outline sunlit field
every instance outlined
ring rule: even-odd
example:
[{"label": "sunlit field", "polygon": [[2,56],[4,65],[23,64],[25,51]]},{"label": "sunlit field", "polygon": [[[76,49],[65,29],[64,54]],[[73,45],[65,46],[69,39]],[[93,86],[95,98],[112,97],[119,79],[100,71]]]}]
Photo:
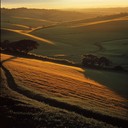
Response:
[{"label": "sunlit field", "polygon": [[[69,104],[69,108],[71,104],[71,106],[78,106],[78,108],[83,110],[84,109],[91,111],[93,113],[98,113],[102,115],[108,115],[113,117],[117,117],[123,119],[127,119],[127,101],[123,96],[118,94],[117,92],[106,86],[98,83],[84,75],[84,71],[86,75],[86,70],[81,69],[75,67],[62,65],[49,62],[46,62],[35,60],[19,58],[12,56],[2,54],[2,64],[9,70],[13,77],[16,83],[18,89],[16,93],[20,93],[21,95],[23,90],[25,92],[24,96],[25,96],[29,93],[35,97],[37,96],[44,97],[48,99],[52,99],[56,101],[57,102]],[[6,87],[14,91],[13,85],[9,87]],[[62,107],[58,105],[58,109],[59,107],[61,108]],[[19,91],[22,90],[21,92]]]},{"label": "sunlit field", "polygon": [[[0,122],[3,128],[14,128],[12,127],[21,128],[43,128],[61,127],[68,128],[123,128],[127,127],[128,121],[128,74],[128,8],[92,9],[80,9],[76,10],[70,9],[66,10],[28,9],[24,8],[14,9],[9,9],[1,8],[1,42],[8,40],[10,42],[26,39],[35,41],[39,44],[37,48],[30,51],[26,55],[21,53],[12,53],[14,52],[1,49],[1,75],[0,96],[1,100],[0,107]],[[123,68],[123,70],[116,71],[111,68],[103,68],[87,67],[82,65],[83,55],[90,54],[100,57],[105,57],[109,59],[111,63],[111,65]],[[40,57],[49,58],[50,61],[35,59]],[[28,58],[29,55],[35,56],[35,58]],[[68,64],[64,62],[70,62]]]}]

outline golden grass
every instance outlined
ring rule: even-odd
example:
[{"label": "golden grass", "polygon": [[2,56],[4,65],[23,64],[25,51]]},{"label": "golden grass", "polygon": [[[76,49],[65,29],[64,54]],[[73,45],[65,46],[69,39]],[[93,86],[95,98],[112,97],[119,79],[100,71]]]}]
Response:
[{"label": "golden grass", "polygon": [[71,66],[67,66],[59,64],[31,59],[15,58],[12,56],[2,54],[2,61],[4,62],[3,65],[7,67],[10,71],[15,79],[16,83],[20,86],[21,86],[41,95],[59,100],[70,104],[74,104],[83,108],[89,109],[95,112],[96,111],[107,114],[124,118],[128,117],[127,116],[127,111],[126,106],[127,100],[120,96],[116,94],[116,93],[105,86],[83,76],[83,69]]}]

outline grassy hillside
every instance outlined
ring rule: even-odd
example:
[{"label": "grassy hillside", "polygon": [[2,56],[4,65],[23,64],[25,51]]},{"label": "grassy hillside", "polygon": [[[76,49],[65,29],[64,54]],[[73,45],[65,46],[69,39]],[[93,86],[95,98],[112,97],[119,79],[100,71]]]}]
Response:
[{"label": "grassy hillside", "polygon": [[[109,89],[107,86],[100,84],[84,76],[84,70],[76,67],[62,65],[49,62],[46,62],[35,60],[19,58],[13,56],[7,55],[2,54],[2,65],[5,67],[2,67],[3,72],[2,79],[4,80],[4,84],[2,84],[2,90],[1,97],[3,98],[7,97],[4,95],[9,95],[10,98],[7,100],[14,100],[9,102],[16,102],[12,107],[6,109],[11,109],[14,111],[7,113],[16,116],[17,114],[20,116],[16,110],[20,107],[25,109],[21,109],[21,111],[28,109],[29,106],[34,107],[32,111],[36,111],[35,114],[37,113],[36,117],[32,120],[42,121],[42,113],[38,114],[38,111],[44,111],[43,115],[48,116],[47,111],[55,116],[54,119],[51,116],[46,118],[46,121],[52,120],[46,125],[53,123],[60,125],[60,122],[56,123],[56,118],[60,117],[59,121],[61,121],[62,117],[68,119],[64,119],[64,123],[69,119],[72,120],[77,117],[79,121],[77,122],[79,126],[84,126],[95,127],[94,125],[101,127],[100,124],[103,121],[97,118],[97,114],[103,118],[104,123],[104,116],[109,116],[106,118],[113,118],[123,119],[127,119],[127,100],[121,96],[117,94],[113,89],[112,91],[110,86]],[[27,118],[31,113],[31,108],[28,114],[23,112],[22,114]],[[87,114],[83,118],[84,110]],[[90,118],[94,118],[99,121],[98,122],[94,120]],[[105,128],[110,126],[103,124]],[[12,92],[7,93],[9,88]],[[72,113],[71,115],[70,111],[74,112],[77,114]],[[45,103],[37,102],[39,101],[43,101]],[[82,114],[81,116],[80,111],[83,111]],[[24,95],[21,98],[20,95]],[[51,105],[48,108],[47,105]],[[14,106],[17,109],[13,109]],[[65,116],[64,113],[68,113]],[[38,120],[34,119],[38,117]],[[75,122],[73,121],[69,126],[70,125]],[[82,121],[84,122],[79,125]],[[86,117],[91,117],[87,119]],[[37,105],[38,103],[38,107],[36,107]],[[92,112],[92,116],[90,115]]]},{"label": "grassy hillside", "polygon": [[9,27],[10,26],[11,27],[12,25],[15,30],[16,28],[14,27],[19,26],[25,28],[32,29],[30,28],[35,28],[41,26],[39,27],[43,27],[51,25],[58,23],[56,22],[50,21],[43,19],[30,18],[24,17],[17,17],[19,16],[15,17],[13,16],[5,17],[3,16],[1,20],[2,22],[2,27]]},{"label": "grassy hillside", "polygon": [[[60,58],[65,58],[73,61],[80,62],[81,58],[81,55],[88,53],[98,54],[96,55],[101,56],[103,55],[109,58],[110,60],[115,62],[119,64],[127,65],[127,42],[128,37],[127,32],[128,34],[128,27],[127,29],[128,23],[127,16],[120,17],[118,14],[119,17],[113,18],[115,19],[108,17],[99,18],[99,21],[96,19],[91,20],[86,22],[85,20],[78,22],[73,22],[67,23],[62,25],[40,30],[34,31],[31,33],[40,37],[45,37],[55,42],[55,44],[59,46],[60,45],[64,44],[65,47],[61,48],[61,51],[51,50],[51,54],[49,51],[42,48],[42,49],[45,53],[42,54],[49,55]],[[123,48],[116,50],[118,51],[113,50],[112,49],[110,54],[104,54],[109,52],[108,46],[106,50],[106,45],[104,46],[105,41],[106,43],[109,42],[108,45],[112,42],[118,42],[118,44]],[[116,43],[114,43],[113,48],[116,47]],[[34,51],[34,52],[38,54],[38,50]],[[114,58],[115,57],[118,59],[114,60]],[[123,54],[121,50],[122,49],[123,49]],[[122,45],[125,43],[126,45]],[[118,52],[119,54],[116,53]],[[121,60],[123,59],[124,61]]]},{"label": "grassy hillside", "polygon": [[[39,46],[37,50],[31,51],[36,54],[48,56],[56,58],[66,59],[79,63],[81,63],[82,55],[89,53],[95,54],[99,56],[105,56],[111,60],[114,64],[121,65],[126,68],[128,67],[127,54],[127,43],[128,35],[127,37],[128,29],[128,14],[126,13],[122,13],[120,14],[113,15],[107,16],[103,16],[87,19],[78,20],[69,22],[61,23],[57,23],[45,20],[46,21],[39,19],[32,18],[18,17],[11,17],[10,20],[14,21],[14,23],[10,23],[2,22],[2,28],[4,28],[1,33],[2,40],[6,40],[7,39],[11,41],[26,38],[32,39],[38,41],[40,45]],[[117,44],[121,47],[119,48],[115,48],[117,47],[116,43]],[[29,21],[30,22],[32,26],[28,26]],[[43,22],[48,23],[43,26],[41,24],[45,23]],[[5,36],[5,30],[7,34]]]},{"label": "grassy hillside", "polygon": [[[1,54],[1,67],[0,104],[0,123],[3,128],[11,127],[24,128],[30,127],[35,128],[48,127],[66,127],[81,128],[85,127],[90,128],[116,128],[120,127],[123,128],[127,127],[128,121],[128,99],[127,80],[128,76],[127,72],[115,72],[111,70],[104,70],[80,68],[82,60],[84,54],[93,54],[99,57],[103,56],[108,58],[112,63],[113,66],[120,65],[126,69],[128,69],[128,19],[127,7],[120,11],[118,12],[105,9],[97,10],[99,9],[89,10],[85,12],[85,10],[76,10],[79,12],[60,10],[30,9],[23,8],[15,9],[2,9],[1,10],[1,41],[8,40],[11,42],[24,39],[28,39],[36,41],[39,43],[39,47],[31,52],[37,55],[52,57],[54,61],[47,61],[51,59],[35,60],[40,57],[31,58],[35,55],[30,54],[26,58],[11,55]],[[74,65],[79,65],[79,67],[65,65],[61,59],[66,59],[66,63],[70,61],[75,62]],[[54,63],[57,59],[61,61],[61,64]],[[111,13],[114,15],[106,15]],[[119,13],[124,12],[126,13]]]},{"label": "grassy hillside", "polygon": [[[114,14],[116,15],[101,16],[87,19],[83,17],[81,20],[76,19],[75,21],[66,22],[60,23],[59,18],[57,22],[48,20],[47,19],[44,15],[44,19],[39,18],[35,17],[24,17],[15,15],[13,16],[11,15],[15,12],[17,15],[16,10],[11,10],[10,14],[7,9],[3,10],[7,13],[3,14],[2,12],[3,17],[2,20],[2,29],[1,34],[2,40],[8,40],[12,41],[25,38],[36,40],[40,44],[37,50],[32,51],[33,53],[61,59],[67,59],[81,64],[82,56],[83,55],[87,53],[95,54],[98,56],[105,56],[111,60],[115,65],[121,65],[126,68],[128,67],[128,63],[127,58],[128,54],[127,53],[128,26],[128,14],[126,13]],[[28,11],[27,15],[31,11],[33,12],[34,10],[24,9],[22,10],[27,11]],[[9,15],[9,21],[7,20],[6,15]],[[36,14],[39,11],[35,10]],[[48,14],[53,12],[52,11],[48,12]],[[117,43],[120,47],[117,48]],[[17,10],[21,12],[22,9]]]},{"label": "grassy hillside", "polygon": [[50,106],[49,105],[27,97],[28,96],[23,95],[20,93],[13,90],[8,84],[7,79],[5,73],[3,69],[1,69],[1,78],[0,76],[1,83],[0,90],[1,88],[0,98],[1,102],[0,103],[0,123],[2,128],[8,128],[19,127],[17,128],[23,127],[25,128],[30,127],[34,128],[37,127],[41,128],[42,127],[53,127],[51,126],[58,127],[83,127],[94,128],[98,126],[99,127],[109,127],[114,128],[114,126],[110,125],[106,125],[105,123],[101,122],[99,122],[93,119],[89,119],[81,116],[73,112],[71,112],[57,108]]},{"label": "grassy hillside", "polygon": [[26,38],[26,37],[22,35],[15,32],[9,31],[4,29],[0,29],[1,31],[1,41],[8,40],[13,41]]}]

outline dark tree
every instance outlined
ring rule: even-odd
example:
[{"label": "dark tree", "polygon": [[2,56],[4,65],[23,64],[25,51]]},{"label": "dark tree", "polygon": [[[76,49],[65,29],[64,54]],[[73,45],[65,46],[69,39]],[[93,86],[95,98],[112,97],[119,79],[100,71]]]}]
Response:
[{"label": "dark tree", "polygon": [[110,64],[110,60],[105,57],[100,57],[98,61],[98,63],[100,67],[109,66]]},{"label": "dark tree", "polygon": [[90,54],[86,55],[85,54],[82,62],[82,64],[85,66],[93,66],[97,65],[98,59],[98,57],[94,55]]},{"label": "dark tree", "polygon": [[30,40],[19,40],[21,41],[17,41],[10,43],[10,48],[14,51],[18,52],[27,53],[34,49],[37,49],[38,43],[36,41]]},{"label": "dark tree", "polygon": [[98,58],[97,56],[90,54],[86,54],[88,55],[84,55],[84,57],[82,61],[83,66],[93,67],[98,68],[103,68],[109,66],[110,66],[111,63],[110,60],[105,57],[102,57]]},{"label": "dark tree", "polygon": [[8,50],[9,48],[10,41],[8,40],[4,40],[6,41],[1,42],[1,48],[5,50]]}]

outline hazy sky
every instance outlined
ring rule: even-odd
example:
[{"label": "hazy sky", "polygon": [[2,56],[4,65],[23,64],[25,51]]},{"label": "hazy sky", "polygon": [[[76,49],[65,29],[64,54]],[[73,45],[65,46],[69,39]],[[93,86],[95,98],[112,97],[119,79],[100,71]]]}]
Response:
[{"label": "hazy sky", "polygon": [[84,8],[89,7],[87,8],[94,7],[128,7],[128,0],[2,0],[2,7],[6,7],[11,8],[16,7],[20,7],[37,8]]}]

